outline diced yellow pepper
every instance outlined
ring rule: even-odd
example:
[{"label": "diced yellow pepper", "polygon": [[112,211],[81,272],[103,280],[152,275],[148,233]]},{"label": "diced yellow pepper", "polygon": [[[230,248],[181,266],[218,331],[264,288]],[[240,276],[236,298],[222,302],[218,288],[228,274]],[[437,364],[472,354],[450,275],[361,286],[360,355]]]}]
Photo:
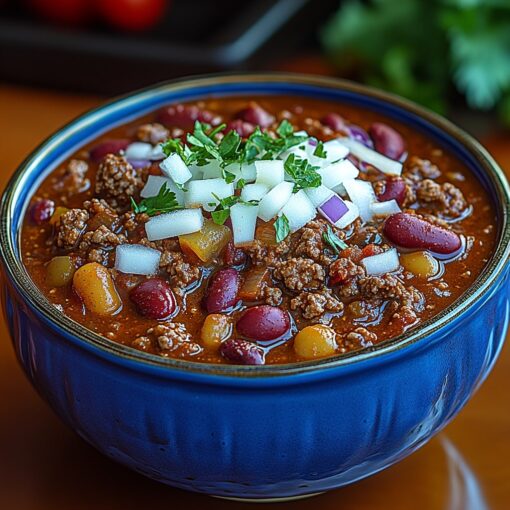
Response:
[{"label": "diced yellow pepper", "polygon": [[300,358],[309,359],[316,359],[335,354],[337,348],[336,337],[336,333],[331,327],[321,324],[315,324],[304,328],[294,337],[294,350]]},{"label": "diced yellow pepper", "polygon": [[73,281],[73,285],[76,292],[82,300],[88,310],[99,315],[111,315],[118,311],[122,304],[121,300],[118,294],[109,270],[100,264],[95,262],[85,264],[74,273]]},{"label": "diced yellow pepper", "polygon": [[209,314],[205,319],[201,331],[201,340],[203,346],[210,349],[217,350],[222,342],[230,336],[232,332],[232,326],[228,316],[221,314]]},{"label": "diced yellow pepper", "polygon": [[400,254],[400,262],[404,269],[421,278],[429,278],[438,274],[439,270],[439,262],[431,254],[426,251],[418,251],[416,252]]},{"label": "diced yellow pepper", "polygon": [[230,240],[232,235],[231,231],[227,226],[215,224],[213,220],[210,219],[205,221],[202,229],[198,232],[179,236],[180,246],[184,253],[193,252],[202,262],[209,262],[220,253]]},{"label": "diced yellow pepper", "polygon": [[256,228],[255,239],[259,241],[266,246],[273,246],[277,244],[276,239],[276,233],[273,222],[260,222]]}]

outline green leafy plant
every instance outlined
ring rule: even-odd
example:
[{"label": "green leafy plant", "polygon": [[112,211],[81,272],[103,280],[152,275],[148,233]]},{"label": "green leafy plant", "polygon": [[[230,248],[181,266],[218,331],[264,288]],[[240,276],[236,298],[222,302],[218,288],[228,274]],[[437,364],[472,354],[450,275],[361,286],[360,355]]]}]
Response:
[{"label": "green leafy plant", "polygon": [[365,82],[410,98],[442,113],[446,112],[452,87],[465,96],[468,105],[475,109],[486,110],[497,107],[505,121],[510,125],[510,0],[374,0],[363,2],[356,0],[345,0],[338,11],[322,30],[321,37],[325,50],[341,70],[355,75]]}]

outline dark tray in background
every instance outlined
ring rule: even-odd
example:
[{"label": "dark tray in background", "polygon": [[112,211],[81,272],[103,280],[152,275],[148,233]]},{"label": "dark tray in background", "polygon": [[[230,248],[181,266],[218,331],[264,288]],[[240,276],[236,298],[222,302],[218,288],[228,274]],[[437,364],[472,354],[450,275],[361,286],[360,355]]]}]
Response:
[{"label": "dark tray in background", "polygon": [[294,58],[302,49],[314,44],[317,29],[338,4],[338,0],[244,0],[235,2],[224,0],[174,0],[166,18],[151,32],[140,34],[128,34],[109,31],[102,27],[72,29],[50,26],[16,11],[0,14],[0,79],[21,83],[103,93],[120,93],[158,81],[189,74],[219,71],[268,69],[292,54]]}]

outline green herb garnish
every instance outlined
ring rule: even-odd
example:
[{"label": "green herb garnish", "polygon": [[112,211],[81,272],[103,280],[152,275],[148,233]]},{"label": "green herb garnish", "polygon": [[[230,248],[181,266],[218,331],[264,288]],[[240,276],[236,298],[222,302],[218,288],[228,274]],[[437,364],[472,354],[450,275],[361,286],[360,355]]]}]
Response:
[{"label": "green herb garnish", "polygon": [[282,215],[278,217],[274,223],[274,226],[276,234],[276,242],[279,243],[283,241],[290,233],[290,227],[288,219],[283,213]]},{"label": "green herb garnish", "polygon": [[336,255],[338,255],[340,251],[345,249],[349,246],[335,234],[330,226],[328,224],[327,231],[323,233],[322,237],[324,242],[329,245]]},{"label": "green herb garnish", "polygon": [[324,145],[322,141],[318,141],[317,145],[313,153],[314,156],[321,158],[323,158],[323,159],[327,157],[327,153],[325,149],[324,150]]},{"label": "green herb garnish", "polygon": [[133,211],[137,214],[145,213],[151,216],[161,213],[165,213],[182,208],[179,204],[173,191],[169,190],[166,184],[163,184],[156,196],[143,199],[140,203],[137,204],[132,197],[130,198]]},{"label": "green herb garnish", "polygon": [[315,188],[320,186],[322,182],[322,179],[320,175],[317,171],[319,167],[314,166],[309,163],[308,160],[298,157],[293,154],[290,154],[285,161],[284,166],[285,170],[295,183],[294,192],[296,192],[304,188]]},{"label": "green herb garnish", "polygon": [[[216,194],[212,193],[212,195],[219,203],[214,211],[211,212],[211,217],[216,224],[223,225],[230,215],[230,209],[233,205],[237,204],[250,205],[256,205],[259,203],[256,201],[246,201],[242,200],[240,196],[235,195],[220,199]],[[215,202],[208,203],[211,207],[215,205]]]}]

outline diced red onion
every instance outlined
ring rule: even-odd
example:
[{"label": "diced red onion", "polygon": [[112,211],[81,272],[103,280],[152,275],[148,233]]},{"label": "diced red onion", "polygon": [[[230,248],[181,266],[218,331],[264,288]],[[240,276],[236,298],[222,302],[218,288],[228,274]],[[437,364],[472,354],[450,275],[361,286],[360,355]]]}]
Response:
[{"label": "diced red onion", "polygon": [[333,224],[340,220],[349,210],[347,206],[343,200],[337,195],[333,194],[327,201],[320,205],[318,209],[321,214],[328,220]]},{"label": "diced red onion", "polygon": [[350,138],[368,147],[373,148],[373,142],[368,133],[364,129],[359,126],[352,124],[345,126]]},{"label": "diced red onion", "polygon": [[134,169],[140,169],[145,168],[151,164],[152,163],[148,160],[138,160],[128,159],[128,161]]}]

